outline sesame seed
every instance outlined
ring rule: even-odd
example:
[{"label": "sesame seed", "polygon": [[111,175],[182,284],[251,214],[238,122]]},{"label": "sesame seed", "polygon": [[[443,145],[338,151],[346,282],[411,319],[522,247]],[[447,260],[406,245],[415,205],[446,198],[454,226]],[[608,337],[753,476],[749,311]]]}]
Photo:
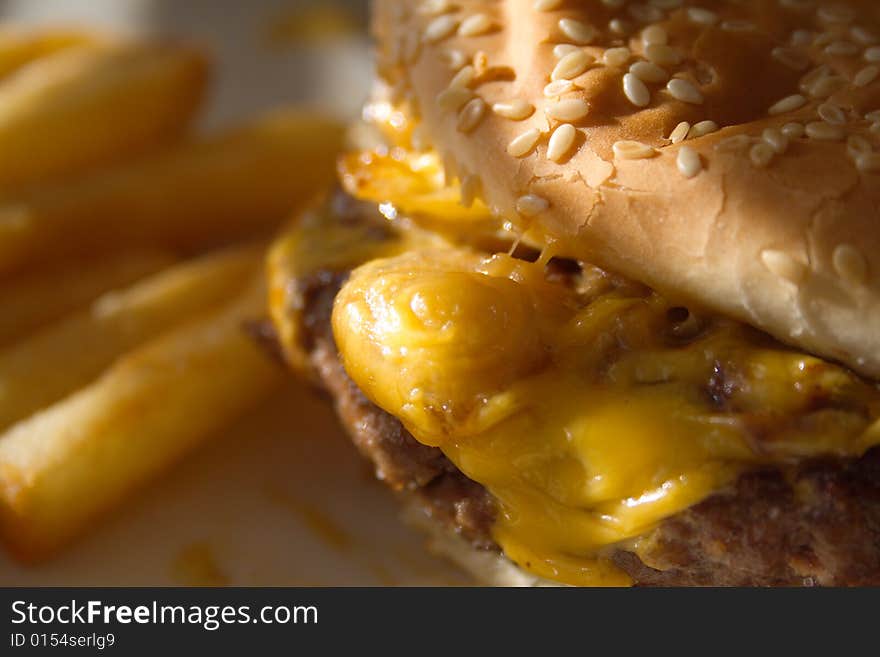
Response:
[{"label": "sesame seed", "polygon": [[527,217],[535,216],[545,211],[549,208],[549,202],[542,197],[532,194],[526,194],[518,198],[516,202],[516,211],[521,215]]},{"label": "sesame seed", "polygon": [[669,139],[673,144],[677,144],[686,139],[691,128],[690,122],[680,122],[669,135]]},{"label": "sesame seed", "polygon": [[772,56],[789,68],[800,71],[805,69],[809,66],[810,60],[808,56],[802,52],[793,48],[780,46],[775,48],[771,52]]},{"label": "sesame seed", "polygon": [[796,46],[806,46],[811,44],[813,39],[813,33],[808,30],[798,29],[792,32],[790,40],[791,45]]},{"label": "sesame seed", "polygon": [[835,34],[829,31],[825,31],[816,35],[811,43],[815,47],[821,47],[823,48],[832,42],[835,38]]},{"label": "sesame seed", "polygon": [[560,79],[562,80],[556,80],[546,85],[543,90],[544,96],[550,98],[557,97],[570,91],[574,88],[574,84],[569,80]]},{"label": "sesame seed", "polygon": [[859,47],[851,42],[845,41],[834,41],[826,46],[824,50],[826,54],[838,56],[851,56],[857,54],[859,51]]},{"label": "sesame seed", "polygon": [[774,151],[770,145],[762,141],[752,146],[749,152],[750,159],[754,165],[759,168],[764,168],[768,166],[774,157]]},{"label": "sesame seed", "polygon": [[833,42],[835,38],[836,34],[826,30],[815,35],[812,41],[812,45],[816,47],[824,47]]},{"label": "sesame seed", "polygon": [[868,173],[880,173],[880,153],[863,153],[856,160],[856,166],[861,172]]},{"label": "sesame seed", "polygon": [[432,16],[447,13],[452,10],[452,4],[450,0],[424,0],[421,4],[419,10],[421,14]]},{"label": "sesame seed", "polygon": [[517,121],[527,119],[534,111],[534,106],[530,103],[522,99],[515,99],[505,102],[498,102],[492,105],[492,109],[494,113],[504,118]]},{"label": "sesame seed", "polygon": [[449,87],[469,87],[473,82],[476,76],[473,66],[467,65],[462,68],[452,79],[449,84]]},{"label": "sesame seed", "polygon": [[702,171],[702,162],[699,154],[694,149],[689,146],[682,146],[679,151],[676,160],[677,167],[680,173],[685,177],[689,179],[694,177]]},{"label": "sesame seed", "polygon": [[632,73],[628,73],[623,76],[623,87],[624,93],[628,100],[634,105],[638,107],[646,107],[651,102],[651,94],[644,82]]},{"label": "sesame seed", "polygon": [[624,35],[630,33],[630,28],[629,24],[625,21],[618,18],[614,18],[609,21],[608,30],[614,34],[620,35]]},{"label": "sesame seed", "polygon": [[459,115],[457,129],[464,133],[468,133],[475,129],[484,116],[486,109],[486,104],[481,98],[474,98],[467,103],[462,109]]},{"label": "sesame seed", "polygon": [[478,13],[469,16],[462,21],[458,30],[459,35],[465,37],[472,37],[482,35],[492,30],[493,26],[492,21],[489,16],[483,13]]},{"label": "sesame seed", "polygon": [[880,75],[880,66],[874,65],[870,65],[863,68],[857,72],[853,79],[853,84],[857,87],[864,87],[875,81]]},{"label": "sesame seed", "polygon": [[624,160],[643,159],[650,158],[656,155],[656,150],[648,145],[641,142],[629,140],[622,140],[614,143],[612,147],[615,157]]},{"label": "sesame seed", "polygon": [[857,160],[857,157],[865,153],[871,153],[873,150],[871,143],[865,138],[859,135],[852,135],[847,138],[847,150],[848,154],[853,160]]},{"label": "sesame seed", "polygon": [[808,87],[807,91],[811,97],[819,99],[827,98],[847,85],[847,80],[841,76],[832,75],[821,77]]},{"label": "sesame seed", "polygon": [[823,48],[832,42],[836,35],[829,31],[827,31],[816,34],[813,39],[811,45],[818,48]]},{"label": "sesame seed", "polygon": [[437,102],[440,108],[445,111],[457,111],[474,97],[474,93],[470,90],[464,87],[449,87],[437,95]]},{"label": "sesame seed", "polygon": [[693,126],[689,131],[687,137],[690,139],[694,139],[716,132],[719,128],[716,122],[709,120],[704,120],[693,125]]},{"label": "sesame seed", "polygon": [[679,65],[683,58],[681,53],[676,49],[668,45],[657,44],[653,44],[645,47],[645,57],[650,61],[660,66],[669,67],[674,67]]},{"label": "sesame seed", "polygon": [[467,64],[467,57],[461,50],[455,49],[451,49],[441,53],[441,59],[443,59],[453,71],[457,71]]},{"label": "sesame seed", "polygon": [[743,20],[726,20],[721,23],[721,29],[730,32],[741,32],[754,30],[756,26],[751,22]]},{"label": "sesame seed", "polygon": [[805,128],[805,132],[808,137],[816,140],[837,141],[841,140],[845,137],[845,133],[842,127],[838,125],[834,125],[821,121],[815,121],[807,124]]},{"label": "sesame seed", "polygon": [[594,57],[585,51],[579,49],[566,55],[558,61],[551,74],[551,80],[570,79],[576,77],[582,73],[595,61]]},{"label": "sesame seed", "polygon": [[865,258],[861,252],[853,246],[849,244],[839,244],[834,250],[832,256],[832,261],[834,268],[840,277],[844,279],[848,283],[856,285],[865,283],[867,280],[868,268]]},{"label": "sesame seed", "polygon": [[858,43],[864,46],[868,46],[880,42],[880,36],[876,33],[860,25],[855,25],[851,27],[850,32],[851,37]]},{"label": "sesame seed", "polygon": [[786,97],[775,103],[768,110],[769,115],[777,115],[797,110],[801,107],[806,104],[806,99],[803,95],[795,94]]},{"label": "sesame seed", "polygon": [[597,30],[593,27],[582,22],[571,18],[564,18],[559,20],[558,25],[561,32],[569,39],[575,43],[581,45],[589,44],[597,37]]},{"label": "sesame seed", "polygon": [[653,23],[658,22],[664,18],[663,11],[659,8],[644,4],[637,4],[633,5],[629,5],[627,9],[630,16],[638,22],[647,23]]},{"label": "sesame seed", "polygon": [[563,0],[536,0],[533,4],[533,8],[537,11],[547,12],[548,11],[552,11],[558,8],[562,5]]},{"label": "sesame seed", "polygon": [[657,83],[665,82],[669,79],[669,75],[666,70],[657,65],[650,62],[639,61],[632,64],[628,71],[644,82]]},{"label": "sesame seed", "polygon": [[529,153],[535,147],[541,136],[541,132],[536,128],[532,128],[519,135],[509,142],[507,149],[508,154],[517,158],[523,157]]},{"label": "sesame seed", "polygon": [[821,21],[831,23],[851,23],[855,17],[855,12],[849,7],[841,5],[834,5],[832,6],[823,6],[818,9],[817,16]]},{"label": "sesame seed", "polygon": [[605,50],[603,54],[603,63],[608,66],[621,67],[627,63],[631,57],[631,52],[629,48],[625,47],[616,47]]},{"label": "sesame seed", "polygon": [[565,123],[557,127],[551,135],[549,140],[546,154],[548,159],[557,162],[561,161],[573,146],[577,133],[576,129],[570,124]]},{"label": "sesame seed", "polygon": [[818,107],[817,111],[820,118],[827,123],[834,125],[845,125],[847,122],[847,118],[845,113],[840,107],[829,102],[826,102]]},{"label": "sesame seed", "polygon": [[687,16],[690,21],[697,24],[707,26],[715,25],[719,19],[718,15],[714,12],[704,8],[695,7],[687,9]]},{"label": "sesame seed", "polygon": [[556,44],[553,49],[553,54],[556,59],[560,59],[569,54],[577,51],[581,49],[573,44]]},{"label": "sesame seed", "polygon": [[835,35],[830,32],[826,31],[818,34],[813,38],[812,45],[815,47],[821,47],[823,48],[829,44],[835,39]]},{"label": "sesame seed", "polygon": [[874,123],[869,127],[869,131],[874,134],[880,136],[880,122],[876,122],[878,123]]},{"label": "sesame seed", "polygon": [[666,45],[668,42],[668,34],[666,30],[659,25],[650,25],[642,31],[641,36],[643,45],[646,47],[653,44]]},{"label": "sesame seed", "polygon": [[863,56],[866,61],[873,63],[880,63],[880,46],[873,46],[865,50]]},{"label": "sesame seed", "polygon": [[772,149],[775,154],[780,155],[785,153],[789,145],[789,139],[780,129],[774,128],[766,128],[762,134],[763,141]]},{"label": "sesame seed", "polygon": [[804,135],[805,131],[803,124],[795,122],[785,123],[781,129],[783,134],[790,139],[796,139],[801,137]]},{"label": "sesame seed", "polygon": [[423,35],[424,40],[430,43],[436,43],[450,36],[455,30],[458,25],[458,19],[451,15],[443,14],[431,20],[425,28]]},{"label": "sesame seed", "polygon": [[669,93],[677,100],[691,104],[702,104],[705,100],[701,92],[694,84],[687,80],[675,78],[669,81],[666,87]]},{"label": "sesame seed", "polygon": [[769,271],[775,275],[796,284],[802,281],[806,273],[806,266],[796,260],[788,254],[779,250],[766,249],[760,253],[762,262]]},{"label": "sesame seed", "polygon": [[830,75],[831,75],[831,68],[827,65],[823,64],[805,74],[801,79],[799,83],[802,90],[807,90],[819,80]]},{"label": "sesame seed", "polygon": [[589,110],[588,104],[583,99],[564,99],[556,102],[548,107],[546,112],[549,117],[556,120],[569,122],[579,120],[586,116]]}]

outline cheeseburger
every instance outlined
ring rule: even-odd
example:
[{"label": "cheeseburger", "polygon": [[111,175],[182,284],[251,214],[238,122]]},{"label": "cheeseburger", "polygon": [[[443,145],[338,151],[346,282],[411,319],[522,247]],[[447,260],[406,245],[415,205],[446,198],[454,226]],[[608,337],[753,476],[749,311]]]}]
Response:
[{"label": "cheeseburger", "polygon": [[285,360],[326,388],[354,443],[432,537],[432,544],[487,583],[606,585],[880,585],[880,186],[880,5],[873,0],[384,0],[374,4],[377,82],[339,167],[339,190],[298,220],[273,248],[269,261],[271,318]]}]

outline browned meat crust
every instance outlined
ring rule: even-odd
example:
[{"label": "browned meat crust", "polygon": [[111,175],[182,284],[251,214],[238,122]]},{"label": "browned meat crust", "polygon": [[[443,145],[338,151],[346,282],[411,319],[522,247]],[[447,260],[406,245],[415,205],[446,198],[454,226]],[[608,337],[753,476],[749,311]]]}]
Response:
[{"label": "browned meat crust", "polygon": [[[789,586],[812,585],[880,585],[880,448],[857,460],[833,460],[803,464],[787,470],[771,469],[744,474],[731,488],[662,523],[635,551],[617,550],[612,557],[639,585]],[[394,489],[417,497],[435,519],[482,549],[496,549],[490,531],[494,515],[492,500],[486,489],[462,475],[438,449],[419,444],[395,418],[370,403],[342,369],[329,323],[333,300],[346,275],[324,272],[300,283],[306,300],[304,319],[305,348],[320,382],[333,397],[338,413],[358,449],[375,465],[377,476]]]},{"label": "browned meat crust", "polygon": [[880,449],[874,449],[861,459],[823,461],[806,464],[790,471],[766,470],[743,474],[731,490],[715,495],[685,512],[666,520],[649,538],[638,559],[633,553],[617,552],[616,561],[640,583],[655,585],[752,585],[771,586],[818,585],[851,586],[880,584]]},{"label": "browned meat crust", "polygon": [[346,374],[339,359],[330,325],[330,315],[335,295],[346,275],[323,273],[301,282],[305,304],[303,319],[306,348],[312,366],[321,384],[333,398],[337,413],[359,451],[373,463],[377,477],[396,491],[417,496],[427,512],[450,529],[461,534],[481,549],[495,549],[490,534],[494,511],[490,496],[484,488],[466,477],[436,448],[426,446],[416,441],[397,419],[372,404]]}]

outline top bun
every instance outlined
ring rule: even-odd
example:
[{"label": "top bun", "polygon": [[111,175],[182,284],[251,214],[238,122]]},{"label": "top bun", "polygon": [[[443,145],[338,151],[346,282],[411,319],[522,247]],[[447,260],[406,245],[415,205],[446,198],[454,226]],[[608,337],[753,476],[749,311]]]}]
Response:
[{"label": "top bun", "polygon": [[687,2],[680,0],[454,0],[379,0],[375,13],[379,74],[421,120],[419,134],[440,153],[449,168],[498,215],[544,240],[556,253],[590,261],[650,285],[675,300],[709,308],[757,326],[780,339],[844,363],[867,376],[880,377],[880,4],[874,0],[742,0]]}]

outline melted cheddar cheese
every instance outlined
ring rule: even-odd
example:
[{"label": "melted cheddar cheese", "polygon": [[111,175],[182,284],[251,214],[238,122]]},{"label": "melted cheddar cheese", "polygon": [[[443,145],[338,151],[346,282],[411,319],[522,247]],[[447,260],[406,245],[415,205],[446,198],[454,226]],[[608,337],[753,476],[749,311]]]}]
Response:
[{"label": "melted cheddar cheese", "polygon": [[[616,280],[585,265],[575,280],[547,275],[548,249],[537,263],[484,252],[506,251],[498,220],[478,201],[463,208],[460,189],[445,179],[436,154],[408,150],[413,125],[379,118],[392,146],[345,156],[340,163],[340,179],[349,195],[379,205],[391,235],[381,240],[357,226],[339,226],[330,214],[313,213],[275,247],[270,259],[272,312],[288,357],[296,364],[306,359],[295,333],[302,302],[290,281],[317,271],[355,269],[335,300],[332,329],[347,373],[370,400],[401,421],[419,442],[439,447],[460,470],[489,490],[499,506],[493,537],[512,561],[540,577],[575,585],[624,585],[629,578],[611,563],[610,554],[618,545],[638,551],[638,540],[664,519],[722,489],[745,469],[764,464],[784,464],[816,456],[858,456],[880,442],[880,390],[841,367],[792,350],[741,324],[721,319],[698,319],[644,288]],[[544,243],[539,237],[519,235],[532,245]]]},{"label": "melted cheddar cheese", "polygon": [[712,321],[686,339],[675,333],[682,326],[664,299],[633,287],[596,284],[577,290],[546,278],[544,264],[450,247],[410,251],[393,257],[374,260],[356,269],[337,297],[333,314],[334,334],[347,372],[372,402],[399,418],[418,441],[439,447],[466,475],[487,487],[501,510],[493,534],[509,558],[536,575],[570,584],[615,585],[629,581],[605,556],[611,547],[644,534],[665,517],[690,507],[726,484],[746,467],[824,455],[857,456],[880,441],[880,392],[842,368],[780,346],[759,333],[732,322]]}]

